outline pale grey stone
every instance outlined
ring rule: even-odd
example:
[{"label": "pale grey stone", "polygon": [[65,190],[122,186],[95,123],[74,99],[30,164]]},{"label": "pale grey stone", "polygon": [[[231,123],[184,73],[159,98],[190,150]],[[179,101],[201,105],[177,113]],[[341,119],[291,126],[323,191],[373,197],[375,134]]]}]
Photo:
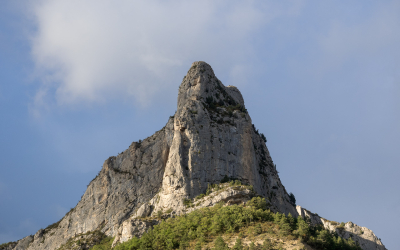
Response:
[{"label": "pale grey stone", "polygon": [[17,250],[24,250],[28,248],[28,247],[32,242],[34,238],[31,234],[30,236],[28,236],[18,241],[18,242],[14,249]]}]

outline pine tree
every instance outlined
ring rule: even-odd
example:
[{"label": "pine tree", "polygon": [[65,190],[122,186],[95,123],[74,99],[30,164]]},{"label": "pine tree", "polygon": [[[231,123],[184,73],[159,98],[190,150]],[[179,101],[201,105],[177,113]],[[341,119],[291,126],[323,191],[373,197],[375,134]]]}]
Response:
[{"label": "pine tree", "polygon": [[287,221],[292,229],[293,230],[294,230],[296,226],[295,223],[295,218],[289,213],[287,217]]},{"label": "pine tree", "polygon": [[195,246],[195,250],[202,250],[201,243],[200,241],[197,241]]},{"label": "pine tree", "polygon": [[282,218],[283,216],[284,218],[284,215],[279,213],[278,211],[274,216],[274,222],[276,223],[280,223],[280,222]]},{"label": "pine tree", "polygon": [[221,236],[218,236],[214,242],[214,250],[224,250],[228,249],[227,245],[224,240]]},{"label": "pine tree", "polygon": [[285,236],[290,234],[291,230],[290,224],[287,221],[286,217],[283,215],[280,222],[280,230],[281,234]]},{"label": "pine tree", "polygon": [[339,237],[337,237],[336,240],[336,244],[339,249],[340,249],[344,248],[345,242],[344,243],[343,238]]},{"label": "pine tree", "polygon": [[290,202],[293,204],[291,205],[296,205],[296,201],[295,197],[293,193],[290,193],[289,196]]},{"label": "pine tree", "polygon": [[299,235],[300,236],[304,239],[308,238],[309,234],[310,234],[309,227],[309,226],[304,219],[300,216],[297,219],[297,231]]}]

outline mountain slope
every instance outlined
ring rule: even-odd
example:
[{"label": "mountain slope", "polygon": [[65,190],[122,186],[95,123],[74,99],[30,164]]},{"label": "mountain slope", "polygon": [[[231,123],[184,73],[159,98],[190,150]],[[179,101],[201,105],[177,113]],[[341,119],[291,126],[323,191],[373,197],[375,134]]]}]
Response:
[{"label": "mountain slope", "polygon": [[[228,204],[245,203],[253,197],[259,195],[266,198],[267,204],[271,211],[297,216],[298,212],[281,182],[274,164],[264,141],[265,137],[256,130],[246,109],[242,95],[236,87],[223,85],[216,77],[211,67],[206,62],[194,62],[180,85],[178,96],[178,107],[174,116],[170,117],[164,128],[142,141],[132,143],[129,148],[117,156],[108,158],[104,163],[101,171],[89,184],[85,193],[75,208],[68,212],[62,220],[20,241],[14,249],[56,249],[77,235],[92,232],[99,232],[115,238],[114,246],[141,234],[158,222],[146,222],[138,218],[163,214],[166,210],[172,216],[189,212],[201,207],[210,207],[222,201]],[[248,186],[250,191],[227,189],[215,196],[203,197],[196,208],[190,205],[196,197],[207,192],[211,184],[217,184],[234,179]]]}]

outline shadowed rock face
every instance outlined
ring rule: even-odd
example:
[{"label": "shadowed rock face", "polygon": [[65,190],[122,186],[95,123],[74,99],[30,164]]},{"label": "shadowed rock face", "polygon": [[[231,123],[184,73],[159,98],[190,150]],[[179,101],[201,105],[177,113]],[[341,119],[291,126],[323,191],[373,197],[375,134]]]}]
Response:
[{"label": "shadowed rock face", "polygon": [[[237,179],[247,185],[252,185],[255,192],[267,198],[272,210],[297,216],[297,211],[289,201],[289,197],[280,180],[265,143],[255,128],[245,107],[242,95],[236,87],[223,85],[216,77],[211,67],[206,62],[194,62],[180,86],[178,96],[178,107],[174,116],[170,117],[165,127],[141,142],[133,142],[127,150],[115,157],[111,157],[105,161],[102,169],[96,178],[90,182],[86,191],[77,205],[59,222],[44,230],[39,230],[34,236],[24,238],[20,245],[28,249],[57,249],[70,238],[82,233],[98,230],[123,242],[136,234],[142,234],[148,226],[143,222],[134,221],[136,217],[153,215],[161,211],[169,210],[176,214],[189,212],[183,203],[183,199],[191,199],[206,191],[208,185],[218,183],[223,179]],[[228,190],[218,196],[203,198],[201,206],[210,206],[221,200],[233,202],[243,202],[252,197],[248,191],[239,192]]]}]

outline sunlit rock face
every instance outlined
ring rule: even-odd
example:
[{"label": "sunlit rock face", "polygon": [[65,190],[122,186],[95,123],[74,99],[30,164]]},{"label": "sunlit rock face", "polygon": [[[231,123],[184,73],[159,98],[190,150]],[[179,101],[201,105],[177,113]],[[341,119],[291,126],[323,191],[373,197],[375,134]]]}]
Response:
[{"label": "sunlit rock face", "polygon": [[182,201],[186,198],[193,198],[206,190],[208,184],[219,183],[225,176],[231,179],[237,179],[246,184],[252,185],[257,193],[268,198],[275,209],[282,212],[296,214],[294,207],[290,204],[288,195],[279,178],[265,143],[254,127],[250,117],[245,108],[243,98],[240,92],[236,87],[230,86],[225,87],[216,77],[210,65],[204,62],[194,62],[179,88],[178,101],[178,107],[174,117],[174,134],[163,178],[161,190],[154,211],[173,207],[179,212],[183,211]]},{"label": "sunlit rock face", "polygon": [[[123,152],[107,159],[98,175],[90,182],[86,191],[75,208],[68,212],[63,219],[49,227],[19,241],[12,249],[57,249],[71,238],[83,233],[100,231],[115,238],[113,245],[141,235],[158,222],[155,218],[166,211],[172,215],[186,213],[202,207],[212,206],[221,201],[231,204],[245,203],[255,195],[264,196],[269,204],[270,210],[297,216],[297,212],[280,180],[262,135],[256,130],[246,109],[243,97],[235,86],[224,86],[206,62],[194,62],[179,87],[177,110],[175,114],[169,118],[164,128],[142,141],[134,142]],[[222,180],[238,180],[249,188],[242,190],[228,189],[202,198],[195,207],[188,208],[184,202],[206,192],[207,187],[211,184],[221,183]],[[151,218],[147,220],[142,217]]]}]

